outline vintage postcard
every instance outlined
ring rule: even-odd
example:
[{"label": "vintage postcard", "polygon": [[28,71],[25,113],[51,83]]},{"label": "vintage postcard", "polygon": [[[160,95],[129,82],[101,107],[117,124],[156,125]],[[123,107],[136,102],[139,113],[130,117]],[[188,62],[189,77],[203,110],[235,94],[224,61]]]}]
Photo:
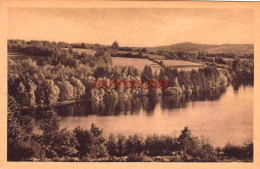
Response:
[{"label": "vintage postcard", "polygon": [[113,2],[97,1],[85,2],[81,1],[23,2],[9,1],[1,4],[1,17],[2,21],[1,40],[1,125],[1,154],[0,169],[15,168],[125,168],[232,168],[255,169],[259,166],[259,133],[258,129],[259,115],[257,89],[259,69],[257,62],[259,55],[259,37],[260,3],[238,2]]}]

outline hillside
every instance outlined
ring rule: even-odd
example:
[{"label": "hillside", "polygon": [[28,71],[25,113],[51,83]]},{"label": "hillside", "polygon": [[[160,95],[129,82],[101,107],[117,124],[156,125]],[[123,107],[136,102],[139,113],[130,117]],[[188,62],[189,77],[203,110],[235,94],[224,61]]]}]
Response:
[{"label": "hillside", "polygon": [[150,51],[156,51],[160,50],[171,51],[178,51],[191,52],[206,51],[210,53],[228,53],[245,54],[252,54],[254,50],[254,45],[252,44],[227,44],[215,45],[203,44],[199,44],[188,42],[183,42],[185,43],[180,43],[167,46],[162,46],[147,48]]}]

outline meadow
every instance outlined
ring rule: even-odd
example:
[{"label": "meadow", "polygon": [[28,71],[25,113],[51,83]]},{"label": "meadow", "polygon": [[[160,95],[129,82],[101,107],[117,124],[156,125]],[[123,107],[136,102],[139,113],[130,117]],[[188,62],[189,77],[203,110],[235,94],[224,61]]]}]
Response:
[{"label": "meadow", "polygon": [[[193,69],[197,70],[198,69],[204,67],[205,67],[205,65],[200,63],[191,62],[191,61],[167,59],[167,57],[160,55],[154,54],[150,54],[144,53],[146,54],[142,54],[148,58],[155,60],[159,62],[162,61],[164,65],[165,66],[173,68],[177,68],[179,70],[190,71]],[[115,60],[114,64],[121,66],[124,66],[125,64],[130,66],[131,65],[139,69],[143,69],[144,66],[147,65],[151,66],[154,72],[155,70],[159,71],[161,68],[161,66],[157,63],[151,61],[147,59],[139,58],[128,58],[120,57],[117,59],[113,59],[111,60]],[[139,53],[137,52],[131,52],[133,55],[137,55]],[[119,53],[129,53],[129,52],[123,51],[119,51]]]},{"label": "meadow", "polygon": [[147,59],[139,58],[132,58],[116,57],[111,57],[112,59],[112,64],[115,66],[132,66],[140,70],[143,70],[145,66],[145,65],[149,65],[152,69],[154,71],[155,71],[159,72],[162,67],[159,65]]},{"label": "meadow", "polygon": [[25,57],[20,53],[16,51],[14,51],[8,50],[8,59],[17,59],[21,58],[21,59]]},{"label": "meadow", "polygon": [[173,68],[177,68],[178,70],[191,71],[193,69],[197,70],[197,69],[205,67],[206,66],[200,63],[197,63],[188,61],[180,60],[159,60],[157,61],[162,61],[165,66]]},{"label": "meadow", "polygon": [[[95,55],[96,51],[91,49],[75,48],[73,48],[73,51],[78,52],[80,54],[84,52],[87,54],[94,55]],[[69,49],[67,48],[62,48],[67,50]]]},{"label": "meadow", "polygon": [[[160,55],[155,54],[143,53],[143,55],[148,57],[152,59],[158,60],[162,60],[167,59],[167,57]],[[118,51],[118,53],[120,53],[125,54],[130,52],[128,51]],[[133,55],[137,55],[139,53],[135,51],[131,51],[131,52]]]}]

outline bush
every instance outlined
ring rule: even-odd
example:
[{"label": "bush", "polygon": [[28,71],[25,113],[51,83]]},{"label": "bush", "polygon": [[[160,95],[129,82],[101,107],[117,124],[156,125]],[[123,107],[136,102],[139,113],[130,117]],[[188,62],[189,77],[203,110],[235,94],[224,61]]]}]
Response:
[{"label": "bush", "polygon": [[81,157],[85,157],[87,156],[86,160],[88,160],[90,158],[102,158],[107,156],[107,150],[104,144],[105,144],[105,140],[102,135],[103,130],[101,130],[93,124],[92,124],[90,130],[86,130],[80,127],[76,127],[73,132],[74,132],[78,144],[76,147],[76,148],[78,151],[78,155]]},{"label": "bush", "polygon": [[224,156],[229,157],[227,158],[232,158],[243,159],[252,161],[253,159],[253,143],[249,142],[250,143],[246,143],[242,146],[237,145],[233,145],[229,143],[223,148]]},{"label": "bush", "polygon": [[167,95],[181,95],[183,92],[181,88],[179,87],[168,87],[167,89],[163,90],[165,92],[162,94]]},{"label": "bush", "polygon": [[133,135],[135,136],[129,136],[129,137],[126,141],[126,154],[139,154],[143,152],[144,148],[143,149],[144,145],[143,138],[137,135]]},{"label": "bush", "polygon": [[128,155],[126,161],[129,162],[149,162],[152,160],[150,159],[142,153],[140,154],[134,153],[132,153]]},{"label": "bush", "polygon": [[34,153],[32,148],[30,144],[27,142],[23,142],[23,143],[11,145],[9,143],[8,148],[8,161],[26,161],[33,157]]},{"label": "bush", "polygon": [[170,161],[173,162],[183,162],[183,160],[181,156],[177,153],[174,153],[176,154],[172,154],[174,155],[170,157]]},{"label": "bush", "polygon": [[177,146],[176,140],[174,138],[165,136],[160,136],[155,135],[151,136],[148,136],[145,141],[145,147],[144,145],[145,153],[149,156],[157,156],[172,155],[172,152],[176,150]]},{"label": "bush", "polygon": [[105,146],[107,147],[108,153],[110,156],[117,156],[118,154],[117,143],[115,138],[114,135],[111,134],[109,137],[109,139],[106,143]]},{"label": "bush", "polygon": [[216,161],[217,159],[216,152],[213,147],[209,144],[208,143],[204,143],[203,140],[200,140],[196,137],[192,136],[191,131],[187,128],[189,127],[185,127],[178,139],[179,143],[180,153],[181,151],[184,156],[183,159],[183,161],[198,161],[209,162]]}]

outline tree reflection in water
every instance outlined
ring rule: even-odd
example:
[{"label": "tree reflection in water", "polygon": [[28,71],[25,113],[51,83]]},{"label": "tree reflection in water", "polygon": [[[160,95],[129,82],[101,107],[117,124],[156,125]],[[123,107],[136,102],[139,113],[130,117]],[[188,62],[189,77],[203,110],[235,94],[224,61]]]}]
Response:
[{"label": "tree reflection in water", "polygon": [[232,82],[232,86],[235,93],[236,92],[237,93],[239,88],[242,86],[246,87],[247,86],[253,86],[254,83],[249,81],[245,81],[241,82],[237,80]]},{"label": "tree reflection in water", "polygon": [[146,96],[129,98],[124,98],[107,100],[103,101],[93,101],[89,100],[85,101],[80,101],[76,103],[54,107],[36,108],[24,111],[28,114],[28,113],[36,119],[42,119],[46,110],[53,109],[57,112],[59,116],[65,117],[72,116],[87,116],[91,115],[104,116],[109,116],[130,115],[139,114],[142,110],[148,115],[152,115],[154,112],[157,104],[160,104],[162,110],[170,110],[182,108],[185,108],[189,102],[196,101],[206,101],[206,100],[210,101],[219,100],[221,95],[225,92],[225,89],[219,89],[201,93],[198,92],[191,95],[167,96],[149,96],[151,97]]}]

